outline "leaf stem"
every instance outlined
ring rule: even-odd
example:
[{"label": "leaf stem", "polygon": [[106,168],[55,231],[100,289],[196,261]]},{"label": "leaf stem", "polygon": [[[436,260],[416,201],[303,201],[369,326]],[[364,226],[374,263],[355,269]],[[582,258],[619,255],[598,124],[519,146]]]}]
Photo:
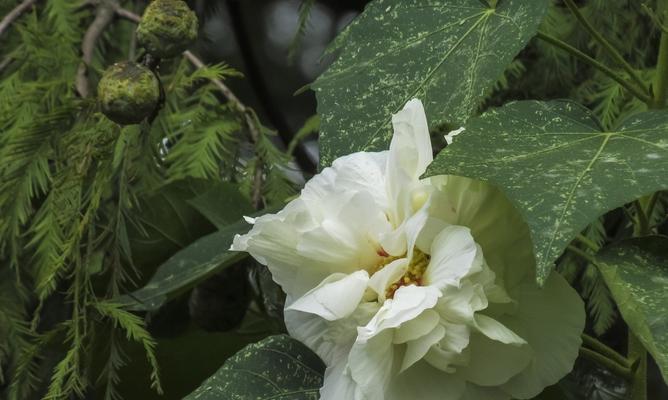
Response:
[{"label": "leaf stem", "polygon": [[636,209],[637,219],[636,217],[637,227],[637,232],[640,236],[644,236],[648,234],[650,230],[649,223],[649,216],[646,212],[639,200],[635,200],[633,204]]},{"label": "leaf stem", "polygon": [[575,246],[571,245],[570,244],[567,248],[567,249],[575,254],[580,256],[584,259],[590,263],[595,265],[596,263],[594,256]]},{"label": "leaf stem", "polygon": [[609,358],[617,363],[622,367],[630,369],[632,365],[632,362],[621,354],[600,341],[593,337],[583,333],[582,335],[583,345]]},{"label": "leaf stem", "polygon": [[582,234],[578,234],[576,237],[579,241],[590,249],[595,252],[598,252],[601,248],[594,242],[593,241]]},{"label": "leaf stem", "polygon": [[[579,352],[582,357],[594,362],[597,364],[602,366],[614,373],[629,380],[633,380],[633,371],[629,368],[624,367],[619,364],[613,360],[593,350],[581,346]],[[635,398],[632,400],[640,400]]]},{"label": "leaf stem", "polygon": [[639,76],[636,71],[622,56],[601,34],[585,17],[580,11],[580,10],[573,0],[564,0],[564,2],[571,12],[596,41],[600,43],[604,50],[611,56],[614,61],[620,65],[639,86],[645,93],[649,93],[649,90],[643,80]]},{"label": "leaf stem", "polygon": [[574,47],[563,41],[542,31],[538,31],[536,37],[553,45],[569,53],[575,57],[598,69],[609,77],[617,82],[628,91],[646,104],[649,104],[653,101],[651,97],[628,82],[620,75],[610,68]]},{"label": "leaf stem", "polygon": [[629,329],[628,346],[628,355],[630,359],[634,360],[635,368],[632,375],[632,381],[631,400],[647,400],[647,352],[642,344],[632,331]]},{"label": "leaf stem", "polygon": [[[652,108],[665,108],[668,95],[668,32],[662,29],[659,48],[659,52],[657,58],[657,62],[655,79],[653,83],[653,87],[654,95],[652,104]],[[668,0],[659,0],[657,7],[657,11],[661,18],[665,20],[668,9]]]}]

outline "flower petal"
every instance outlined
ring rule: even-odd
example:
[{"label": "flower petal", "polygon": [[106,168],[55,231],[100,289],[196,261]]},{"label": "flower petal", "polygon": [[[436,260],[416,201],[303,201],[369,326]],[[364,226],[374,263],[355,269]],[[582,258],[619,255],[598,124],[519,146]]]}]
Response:
[{"label": "flower petal", "polygon": [[386,298],[385,295],[388,287],[393,283],[400,279],[405,273],[409,264],[408,258],[402,258],[393,261],[380,269],[371,276],[368,286],[376,292],[380,303],[384,302]]},{"label": "flower petal", "polygon": [[348,364],[349,372],[352,378],[358,385],[360,390],[363,394],[362,400],[383,400],[390,381],[393,369],[395,352],[392,342],[392,331],[386,330],[364,342],[356,341],[351,350],[348,360]]},{"label": "flower petal", "polygon": [[386,177],[387,193],[390,200],[391,207],[389,215],[393,224],[397,226],[413,212],[413,205],[412,192],[420,186],[419,179],[433,159],[432,150],[428,126],[422,103],[415,99],[408,102],[403,109],[392,117],[394,133],[390,146],[386,167]]},{"label": "flower petal", "polygon": [[393,340],[393,343],[399,344],[415,340],[423,336],[428,334],[438,326],[440,318],[439,314],[436,311],[427,309],[415,318],[402,324],[395,332]]},{"label": "flower petal", "polygon": [[425,362],[418,362],[391,380],[391,385],[387,391],[386,400],[411,400],[415,399],[424,400],[460,400],[463,394],[466,385],[464,381],[454,375],[445,373],[433,367]]},{"label": "flower petal", "polygon": [[503,384],[526,368],[530,361],[532,356],[531,348],[527,345],[520,346],[504,344],[498,341],[490,339],[483,334],[474,333],[470,336],[469,353],[469,364],[466,366],[458,367],[456,372],[468,381],[481,386],[494,386]]},{"label": "flower petal", "polygon": [[413,99],[406,103],[402,110],[392,116],[392,122],[394,133],[390,146],[390,152],[388,158],[388,163],[386,169],[391,177],[393,172],[390,170],[400,170],[413,180],[417,180],[424,172],[433,159],[432,149],[428,125],[423,106],[420,100]]},{"label": "flower petal", "polygon": [[535,351],[528,368],[504,385],[504,389],[515,398],[526,399],[536,396],[546,387],[556,383],[571,371],[578,354],[581,343],[581,336],[585,322],[585,315],[583,303],[576,291],[557,273],[553,272],[543,288],[539,288],[532,280],[521,286],[518,312],[515,320],[507,323],[511,327],[516,326],[524,331],[523,335]]},{"label": "flower petal", "polygon": [[442,288],[448,285],[459,286],[461,280],[468,275],[482,270],[482,254],[478,255],[480,250],[476,244],[468,228],[461,226],[451,225],[444,228],[434,239],[431,249],[431,260],[424,274],[424,280],[425,284],[432,285]]},{"label": "flower petal", "polygon": [[326,278],[315,288],[311,290],[291,304],[285,309],[300,311],[317,315],[329,321],[332,321],[346,317],[353,313],[361,301],[367,286],[369,278],[368,273],[364,270],[360,270],[348,275],[337,273],[333,274]]},{"label": "flower petal", "polygon": [[388,151],[381,152],[357,152],[336,159],[330,167],[324,169],[307,183],[301,195],[304,200],[310,203],[317,203],[333,194],[344,190],[355,192],[364,191],[373,196],[374,202],[380,209],[385,210],[389,207],[389,200],[385,190],[386,180],[385,176]]},{"label": "flower petal", "polygon": [[497,274],[497,282],[502,284],[514,298],[512,289],[519,284],[528,276],[533,274],[534,261],[530,235],[528,227],[517,210],[502,192],[491,184],[457,176],[447,176],[445,184],[441,184],[441,189],[434,192],[431,204],[430,214],[452,224],[469,227],[476,242],[482,247],[487,264]]},{"label": "flower petal", "polygon": [[445,336],[445,329],[442,325],[438,325],[428,333],[414,340],[412,340],[406,343],[406,348],[400,369],[400,373],[406,370],[424,357],[434,345],[440,341]]},{"label": "flower petal", "polygon": [[385,330],[396,328],[402,324],[415,318],[427,309],[433,308],[441,295],[440,291],[434,287],[409,285],[401,287],[396,291],[393,298],[386,300],[378,312],[367,325],[358,328],[357,342],[362,344]]},{"label": "flower petal", "polygon": [[477,312],[474,316],[475,326],[478,330],[478,331],[486,336],[490,339],[506,344],[515,345],[523,345],[528,343],[524,339],[498,321],[492,318]]},{"label": "flower petal", "polygon": [[460,365],[466,365],[468,362],[468,355],[464,351],[469,344],[470,329],[467,325],[459,324],[452,324],[447,322],[441,321],[441,325],[445,328],[445,334],[441,341],[432,347],[425,357],[425,361],[444,372],[455,372],[455,366]]}]

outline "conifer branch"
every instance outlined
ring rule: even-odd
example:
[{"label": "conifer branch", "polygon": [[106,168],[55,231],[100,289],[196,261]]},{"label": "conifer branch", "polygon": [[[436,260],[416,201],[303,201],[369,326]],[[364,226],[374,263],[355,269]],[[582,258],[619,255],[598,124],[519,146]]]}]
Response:
[{"label": "conifer branch", "polygon": [[85,33],[82,43],[82,60],[77,71],[76,82],[75,82],[77,90],[81,97],[85,98],[89,96],[90,90],[88,76],[88,69],[93,60],[94,52],[98,39],[112,20],[118,7],[116,0],[103,0],[98,5],[96,9],[96,14],[95,18]]},{"label": "conifer branch", "polygon": [[[257,117],[253,110],[245,105],[220,79],[210,78],[211,83],[213,83],[228,101],[231,102],[235,109],[244,116],[245,125],[247,126],[251,143],[256,147],[261,138],[261,126]],[[262,206],[262,188],[264,181],[264,175],[263,171],[264,165],[264,160],[260,153],[256,151],[257,161],[254,166],[253,179],[253,186],[251,196],[251,202],[255,209],[260,209]],[[130,11],[117,6],[115,9],[116,14],[121,17],[137,23],[141,21],[141,16]],[[191,52],[187,50],[182,55],[187,59],[198,69],[205,68],[204,62]]]},{"label": "conifer branch", "polygon": [[37,0],[24,0],[8,13],[0,22],[0,37],[8,27],[25,12],[35,4]]}]

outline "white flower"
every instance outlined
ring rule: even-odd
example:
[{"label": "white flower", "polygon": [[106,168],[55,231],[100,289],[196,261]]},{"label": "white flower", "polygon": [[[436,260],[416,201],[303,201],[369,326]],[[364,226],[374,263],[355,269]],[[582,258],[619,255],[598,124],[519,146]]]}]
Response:
[{"label": "white flower", "polygon": [[340,158],[309,181],[299,197],[277,214],[258,217],[249,233],[235,238],[232,250],[246,251],[268,268],[287,294],[285,321],[290,334],[312,348],[328,365],[320,397],[325,400],[403,400],[528,399],[569,373],[577,356],[584,323],[583,304],[575,291],[558,274],[552,274],[542,290],[536,285],[529,232],[516,211],[500,192],[487,184],[460,177],[447,176],[419,179],[433,158],[426,118],[420,100],[412,100],[392,118],[394,133],[389,151],[355,153]]}]

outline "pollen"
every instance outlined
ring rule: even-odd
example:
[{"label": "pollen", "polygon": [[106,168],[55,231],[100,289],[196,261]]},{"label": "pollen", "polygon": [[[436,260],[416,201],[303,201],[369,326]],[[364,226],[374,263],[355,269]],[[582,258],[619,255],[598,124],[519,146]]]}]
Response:
[{"label": "pollen", "polygon": [[393,298],[395,293],[400,287],[412,285],[422,286],[423,283],[422,278],[426,270],[430,260],[430,256],[415,248],[413,254],[413,256],[406,272],[400,279],[390,285],[387,289],[386,294],[386,298]]}]

